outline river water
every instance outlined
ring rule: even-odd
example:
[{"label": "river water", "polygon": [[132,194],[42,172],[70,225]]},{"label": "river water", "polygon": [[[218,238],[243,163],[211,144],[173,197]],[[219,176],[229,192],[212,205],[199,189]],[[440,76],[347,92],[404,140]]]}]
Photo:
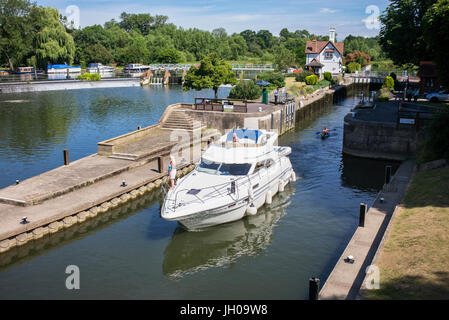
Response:
[{"label": "river water", "polygon": [[[0,299],[290,299],[305,299],[308,294],[308,278],[315,276],[325,281],[357,226],[360,202],[371,204],[382,185],[386,162],[342,156],[343,116],[354,106],[355,100],[349,97],[340,104],[331,106],[325,111],[294,130],[280,137],[278,144],[292,146],[291,161],[298,178],[294,184],[288,185],[283,193],[274,197],[271,205],[264,206],[255,216],[200,232],[187,232],[174,223],[161,219],[159,213],[163,196],[162,191],[156,191],[86,222],[0,255]],[[96,152],[96,142],[101,141],[157,122],[167,105],[178,102],[193,102],[193,97],[212,96],[212,92],[183,92],[179,86],[169,88],[146,88],[98,89],[2,95],[0,101],[0,188],[9,185],[17,179],[22,180],[63,164],[62,149],[69,148],[71,161]],[[76,265],[80,271],[80,290],[66,289],[66,267]],[[324,127],[333,129],[331,136],[324,141],[315,133]],[[225,97],[230,89],[222,88],[218,94]],[[395,171],[398,163],[390,163]]]}]

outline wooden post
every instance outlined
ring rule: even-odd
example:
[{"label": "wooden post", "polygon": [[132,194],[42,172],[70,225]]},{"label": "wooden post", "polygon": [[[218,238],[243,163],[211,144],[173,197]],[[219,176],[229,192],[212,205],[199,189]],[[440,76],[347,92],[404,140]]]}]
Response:
[{"label": "wooden post", "polygon": [[69,153],[67,149],[64,149],[63,152],[64,161],[64,165],[69,165]]},{"label": "wooden post", "polygon": [[159,156],[158,159],[158,170],[161,174],[162,173],[164,169],[163,162],[163,156]]},{"label": "wooden post", "polygon": [[364,227],[365,225],[365,217],[367,209],[367,205],[363,203],[361,203],[360,206],[360,210],[359,223],[359,227]]},{"label": "wooden post", "polygon": [[318,300],[319,288],[320,281],[319,278],[316,278],[314,277],[309,279],[309,300]]}]

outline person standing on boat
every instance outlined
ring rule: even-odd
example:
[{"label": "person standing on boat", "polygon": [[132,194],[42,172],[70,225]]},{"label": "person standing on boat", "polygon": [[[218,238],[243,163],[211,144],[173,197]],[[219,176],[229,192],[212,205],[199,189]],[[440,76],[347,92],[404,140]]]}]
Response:
[{"label": "person standing on boat", "polygon": [[175,185],[176,173],[176,164],[175,160],[173,156],[170,156],[170,162],[168,167],[168,171],[169,177],[171,181],[171,185],[170,189],[174,189]]}]

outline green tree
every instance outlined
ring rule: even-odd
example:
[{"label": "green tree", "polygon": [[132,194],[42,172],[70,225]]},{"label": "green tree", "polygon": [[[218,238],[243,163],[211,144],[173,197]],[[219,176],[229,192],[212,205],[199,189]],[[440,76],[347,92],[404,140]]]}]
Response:
[{"label": "green tree", "polygon": [[243,99],[252,100],[256,99],[260,97],[262,93],[262,89],[258,86],[251,80],[249,81],[240,81],[237,85],[232,88],[230,92],[228,97],[230,98],[237,99]]},{"label": "green tree", "polygon": [[26,59],[32,52],[32,36],[31,27],[29,19],[29,14],[34,5],[27,0],[0,0],[0,63],[7,63],[12,71],[14,71],[15,65],[24,63]]},{"label": "green tree", "polygon": [[436,63],[439,78],[441,83],[445,86],[449,87],[449,65],[447,49],[441,44],[445,44],[449,43],[449,0],[440,0],[430,8],[425,15],[423,20],[424,30],[424,37],[433,58]]},{"label": "green tree", "polygon": [[99,62],[104,64],[108,64],[115,60],[113,56],[109,50],[103,46],[98,44],[93,44],[95,45],[88,46],[84,51],[84,61],[87,63],[94,63]]},{"label": "green tree", "polygon": [[135,32],[131,33],[132,41],[123,51],[123,55],[122,60],[126,63],[149,63],[149,51],[146,45],[145,38],[141,35]]},{"label": "green tree", "polygon": [[66,30],[66,29],[59,19],[60,16],[58,10],[50,7],[42,7],[34,6],[30,12],[30,21],[34,35],[33,48],[37,61],[38,66],[44,67],[48,64],[55,63],[65,63],[72,64],[75,56],[75,44],[73,38]]},{"label": "green tree", "polygon": [[438,1],[436,0],[391,0],[390,4],[387,8],[384,14],[380,16],[381,26],[379,42],[383,49],[395,64],[410,64],[418,65],[421,60],[428,60],[431,56],[424,41],[422,21],[427,9]]},{"label": "green tree", "polygon": [[257,75],[257,79],[260,80],[264,80],[270,83],[272,85],[270,86],[278,87],[280,88],[285,87],[285,78],[280,72],[266,71]]},{"label": "green tree", "polygon": [[275,67],[277,71],[285,71],[290,67],[294,65],[295,65],[296,59],[296,58],[293,52],[285,48],[281,48],[275,55],[274,57],[275,61]]},{"label": "green tree", "polygon": [[190,89],[201,90],[206,88],[210,88],[214,90],[215,98],[218,98],[218,89],[221,84],[230,84],[234,85],[237,84],[237,78],[230,65],[221,60],[215,52],[202,59],[198,68],[192,66],[185,76],[185,81],[182,88],[186,91]]},{"label": "green tree", "polygon": [[173,63],[173,64],[185,62],[186,58],[183,53],[173,48],[164,48],[162,49],[157,49],[156,53],[154,57],[154,58],[156,62],[165,63]]}]

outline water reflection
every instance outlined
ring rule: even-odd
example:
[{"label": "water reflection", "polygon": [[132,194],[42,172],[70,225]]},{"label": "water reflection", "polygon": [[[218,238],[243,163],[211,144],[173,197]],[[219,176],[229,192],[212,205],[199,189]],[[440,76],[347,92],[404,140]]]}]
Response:
[{"label": "water reflection", "polygon": [[171,239],[164,252],[164,259],[162,267],[163,274],[172,279],[178,279],[191,274],[214,267],[220,267],[234,262],[242,256],[252,256],[257,255],[263,250],[272,242],[273,234],[273,230],[277,222],[286,213],[285,209],[290,203],[290,199],[294,192],[294,186],[290,183],[282,193],[278,193],[273,199],[272,204],[263,206],[255,216],[251,216],[234,222],[209,228],[206,230],[198,232],[190,232],[185,230],[181,227],[176,228]]}]

